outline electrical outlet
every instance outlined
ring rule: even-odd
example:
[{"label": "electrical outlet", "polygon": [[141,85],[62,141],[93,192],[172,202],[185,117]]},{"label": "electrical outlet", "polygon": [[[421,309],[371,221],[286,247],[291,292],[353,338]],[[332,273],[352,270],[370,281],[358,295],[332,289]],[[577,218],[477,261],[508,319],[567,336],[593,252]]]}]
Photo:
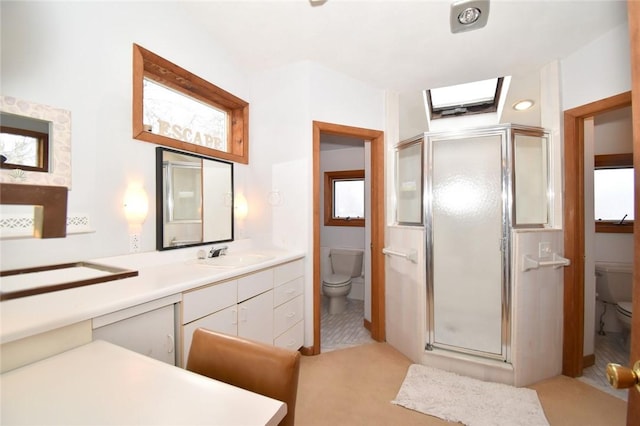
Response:
[{"label": "electrical outlet", "polygon": [[543,258],[548,258],[552,256],[551,246],[551,242],[540,242],[539,245],[539,252],[538,257],[542,259]]},{"label": "electrical outlet", "polygon": [[129,237],[129,252],[132,253],[136,253],[140,251],[140,234],[130,234]]}]

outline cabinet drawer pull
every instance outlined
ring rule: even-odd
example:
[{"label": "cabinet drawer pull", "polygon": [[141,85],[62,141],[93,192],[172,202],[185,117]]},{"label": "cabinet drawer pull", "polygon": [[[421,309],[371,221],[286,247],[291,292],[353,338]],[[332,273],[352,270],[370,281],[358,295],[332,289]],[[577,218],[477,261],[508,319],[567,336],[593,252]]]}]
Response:
[{"label": "cabinet drawer pull", "polygon": [[237,309],[233,309],[231,310],[232,316],[232,323],[233,325],[237,325],[238,323],[238,313]]},{"label": "cabinet drawer pull", "polygon": [[286,315],[287,318],[293,318],[295,315],[296,314],[295,311],[293,312],[291,312]]},{"label": "cabinet drawer pull", "polygon": [[287,347],[293,347],[295,344],[295,340],[293,339],[291,339],[287,345]]},{"label": "cabinet drawer pull", "polygon": [[247,308],[245,307],[241,307],[240,310],[240,321],[245,322],[247,321]]},{"label": "cabinet drawer pull", "polygon": [[285,294],[290,294],[295,293],[295,288],[291,288],[287,290],[286,289]]}]

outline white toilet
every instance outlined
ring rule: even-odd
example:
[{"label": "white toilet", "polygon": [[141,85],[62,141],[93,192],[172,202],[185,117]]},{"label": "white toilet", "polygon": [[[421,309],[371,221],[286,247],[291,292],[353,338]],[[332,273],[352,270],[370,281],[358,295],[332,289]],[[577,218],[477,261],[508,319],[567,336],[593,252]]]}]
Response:
[{"label": "white toilet", "polygon": [[616,316],[625,332],[629,331],[631,326],[632,310],[632,265],[625,263],[604,263],[596,262],[596,288],[597,298],[607,304],[615,305]]},{"label": "white toilet", "polygon": [[331,249],[329,254],[332,274],[326,274],[323,279],[322,288],[323,294],[329,298],[329,313],[334,314],[341,313],[346,309],[347,303],[347,296],[351,290],[352,278],[361,276],[362,272],[363,251],[354,249]]}]

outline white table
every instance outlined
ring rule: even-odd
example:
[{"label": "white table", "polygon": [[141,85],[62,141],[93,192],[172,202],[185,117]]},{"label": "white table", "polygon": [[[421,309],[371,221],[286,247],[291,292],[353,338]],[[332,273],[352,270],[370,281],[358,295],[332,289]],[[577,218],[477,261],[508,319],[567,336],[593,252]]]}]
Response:
[{"label": "white table", "polygon": [[103,341],[94,342],[0,375],[0,421],[2,425],[24,424],[51,425],[91,425],[95,424],[130,425],[276,425],[283,419],[287,411],[285,403],[178,368]]}]

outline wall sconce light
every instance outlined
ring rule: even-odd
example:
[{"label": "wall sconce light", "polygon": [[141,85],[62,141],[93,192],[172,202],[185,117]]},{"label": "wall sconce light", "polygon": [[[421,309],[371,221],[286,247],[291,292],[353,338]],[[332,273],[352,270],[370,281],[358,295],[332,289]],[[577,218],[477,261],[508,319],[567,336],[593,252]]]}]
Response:
[{"label": "wall sconce light", "polygon": [[248,204],[246,199],[244,195],[240,194],[235,194],[234,199],[234,215],[237,220],[244,220],[248,215]]},{"label": "wall sconce light", "polygon": [[133,183],[128,186],[124,196],[124,211],[126,219],[130,226],[139,228],[146,219],[149,207],[149,202],[147,194],[141,184]]}]

